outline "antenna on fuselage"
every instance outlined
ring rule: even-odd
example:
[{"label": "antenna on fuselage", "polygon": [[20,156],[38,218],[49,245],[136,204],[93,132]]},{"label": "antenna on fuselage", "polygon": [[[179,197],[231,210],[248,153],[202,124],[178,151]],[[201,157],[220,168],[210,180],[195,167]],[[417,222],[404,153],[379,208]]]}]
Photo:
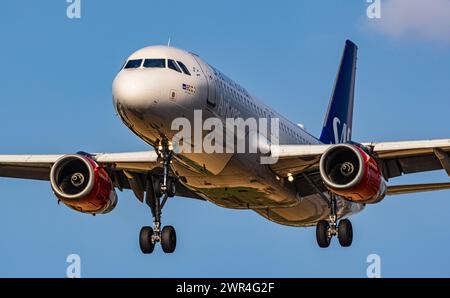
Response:
[{"label": "antenna on fuselage", "polygon": [[167,44],[168,47],[170,47],[171,39],[171,37],[169,37]]}]

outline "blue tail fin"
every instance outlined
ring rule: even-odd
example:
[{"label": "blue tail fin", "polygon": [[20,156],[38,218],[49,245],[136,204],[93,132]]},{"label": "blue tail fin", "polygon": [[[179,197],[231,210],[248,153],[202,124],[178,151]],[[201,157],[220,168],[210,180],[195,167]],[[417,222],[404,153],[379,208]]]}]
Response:
[{"label": "blue tail fin", "polygon": [[325,118],[324,125],[320,138],[320,141],[326,144],[345,143],[351,141],[352,126],[354,95],[355,78],[356,72],[357,46],[349,40],[347,40],[345,46],[335,83],[333,93],[329,105],[327,114]]}]

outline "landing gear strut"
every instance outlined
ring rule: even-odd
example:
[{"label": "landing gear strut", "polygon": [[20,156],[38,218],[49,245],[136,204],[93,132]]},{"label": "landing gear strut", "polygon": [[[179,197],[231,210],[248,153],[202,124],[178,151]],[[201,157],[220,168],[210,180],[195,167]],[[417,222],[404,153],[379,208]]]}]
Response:
[{"label": "landing gear strut", "polygon": [[162,249],[166,253],[174,253],[176,246],[176,233],[174,227],[170,226],[166,226],[161,229],[161,221],[162,209],[169,198],[174,196],[176,192],[174,178],[170,177],[170,164],[173,153],[170,146],[167,142],[163,142],[159,148],[159,152],[163,165],[163,177],[151,176],[151,175],[147,178],[146,189],[146,202],[149,206],[151,210],[153,218],[153,227],[143,227],[141,230],[139,240],[141,250],[144,254],[148,254],[152,253],[157,242],[161,242]]},{"label": "landing gear strut", "polygon": [[329,246],[331,242],[332,236],[337,236],[341,246],[346,247],[351,246],[353,238],[353,233],[352,226],[350,220],[346,219],[341,220],[338,226],[337,221],[337,203],[335,194],[330,194],[330,202],[329,206],[330,210],[330,215],[328,220],[321,220],[317,223],[316,230],[316,237],[319,247],[325,248]]}]

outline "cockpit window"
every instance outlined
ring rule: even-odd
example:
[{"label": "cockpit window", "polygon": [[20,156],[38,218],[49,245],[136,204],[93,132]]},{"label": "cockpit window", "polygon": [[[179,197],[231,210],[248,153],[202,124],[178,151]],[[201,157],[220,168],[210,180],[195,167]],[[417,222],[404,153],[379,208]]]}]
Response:
[{"label": "cockpit window", "polygon": [[181,69],[179,67],[174,60],[170,59],[168,61],[168,68],[169,68],[178,72],[182,73]]},{"label": "cockpit window", "polygon": [[177,62],[178,64],[185,74],[190,75],[191,75],[187,67],[182,62],[178,61]]},{"label": "cockpit window", "polygon": [[136,59],[134,60],[129,60],[126,64],[124,68],[125,69],[138,68],[140,67],[142,63],[142,59]]},{"label": "cockpit window", "polygon": [[165,68],[166,66],[166,60],[164,59],[145,59],[144,64],[143,66],[146,68]]}]

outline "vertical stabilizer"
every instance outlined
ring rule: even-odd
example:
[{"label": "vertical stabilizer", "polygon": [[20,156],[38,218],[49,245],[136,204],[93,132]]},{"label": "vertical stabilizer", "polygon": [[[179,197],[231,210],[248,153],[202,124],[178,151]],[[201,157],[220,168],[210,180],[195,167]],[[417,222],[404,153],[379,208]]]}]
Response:
[{"label": "vertical stabilizer", "polygon": [[347,39],[338,71],[328,109],[324,122],[323,130],[320,137],[320,141],[327,144],[345,143],[351,141],[352,125],[354,98],[355,79],[356,73],[357,47],[354,43]]}]

